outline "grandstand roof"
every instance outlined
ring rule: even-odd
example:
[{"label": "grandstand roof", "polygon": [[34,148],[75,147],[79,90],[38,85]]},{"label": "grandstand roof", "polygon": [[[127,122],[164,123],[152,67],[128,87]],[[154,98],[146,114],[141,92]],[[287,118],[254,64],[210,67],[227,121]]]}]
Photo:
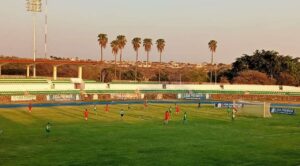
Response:
[{"label": "grandstand roof", "polygon": [[105,64],[99,61],[85,61],[79,60],[81,61],[62,60],[56,60],[40,59],[36,59],[36,61],[34,61],[31,59],[0,59],[0,64],[7,64],[11,63],[18,64],[37,64],[39,63],[44,64],[48,64],[59,65],[66,64],[83,65],[103,65]]}]

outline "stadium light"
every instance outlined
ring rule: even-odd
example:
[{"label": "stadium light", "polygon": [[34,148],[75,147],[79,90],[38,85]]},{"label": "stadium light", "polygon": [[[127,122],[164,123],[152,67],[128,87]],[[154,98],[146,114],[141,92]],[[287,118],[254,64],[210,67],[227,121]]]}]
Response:
[{"label": "stadium light", "polygon": [[48,32],[48,2],[47,1],[49,0],[45,0],[45,34],[44,39],[45,39],[44,43],[45,41],[44,46],[45,59],[47,59],[47,42],[48,38],[47,40]]},{"label": "stadium light", "polygon": [[[34,62],[36,58],[36,13],[37,13],[42,11],[41,7],[42,5],[41,0],[26,0],[26,5],[27,11],[33,13],[33,58]],[[33,68],[33,77],[36,77],[36,66],[34,63]]]}]

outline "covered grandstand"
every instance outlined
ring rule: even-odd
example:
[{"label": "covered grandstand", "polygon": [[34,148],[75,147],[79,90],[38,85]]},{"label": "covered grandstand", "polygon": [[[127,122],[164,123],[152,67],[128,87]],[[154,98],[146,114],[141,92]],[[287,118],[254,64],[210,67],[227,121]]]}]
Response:
[{"label": "covered grandstand", "polygon": [[68,101],[91,101],[95,100],[126,99],[142,99],[146,98],[153,99],[162,99],[167,98],[180,99],[184,99],[184,96],[194,96],[197,98],[200,96],[206,96],[203,98],[210,99],[208,98],[220,100],[225,99],[230,100],[233,98],[254,98],[257,100],[261,99],[268,100],[272,100],[272,98],[278,98],[295,102],[300,101],[300,88],[291,86],[267,85],[243,85],[221,84],[182,84],[152,83],[120,82],[104,83],[79,79],[75,78],[76,79],[57,80],[45,79],[0,79],[0,95],[1,103],[20,102],[26,102],[30,101],[37,102]]}]

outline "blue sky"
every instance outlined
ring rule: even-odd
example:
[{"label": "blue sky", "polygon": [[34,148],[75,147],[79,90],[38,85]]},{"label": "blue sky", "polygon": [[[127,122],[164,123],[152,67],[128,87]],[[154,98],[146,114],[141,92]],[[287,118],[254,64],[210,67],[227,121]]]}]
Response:
[{"label": "blue sky", "polygon": [[[135,55],[130,42],[133,37],[150,38],[154,40],[163,37],[166,41],[166,49],[164,53],[164,61],[179,61],[200,63],[211,59],[207,43],[212,39],[218,40],[217,62],[230,63],[243,54],[250,54],[257,49],[267,49],[276,50],[285,55],[290,55],[294,57],[300,57],[300,17],[300,0],[253,0],[249,1],[241,0],[142,0],[48,0],[49,21],[49,55],[68,57],[77,57],[95,59],[99,59],[99,47],[97,43],[97,33],[107,33],[110,41],[120,34],[126,35],[128,42],[124,52],[124,59],[133,60]],[[25,0],[1,0],[0,5],[0,54],[27,57],[32,57],[32,15],[25,10]],[[44,54],[43,39],[43,28],[44,17],[43,13],[37,14],[38,54],[41,58]],[[152,61],[158,61],[158,54],[155,45],[150,53]],[[113,59],[109,45],[104,52],[105,59]],[[141,49],[140,56],[142,60],[146,60],[146,53]]]}]

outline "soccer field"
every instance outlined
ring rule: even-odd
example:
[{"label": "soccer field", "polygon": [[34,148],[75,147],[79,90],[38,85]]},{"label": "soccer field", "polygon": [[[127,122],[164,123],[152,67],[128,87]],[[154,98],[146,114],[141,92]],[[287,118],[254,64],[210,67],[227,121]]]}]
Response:
[{"label": "soccer field", "polygon": [[[27,108],[5,109],[0,109],[0,165],[110,165],[136,165],[140,166],[149,165],[246,165],[300,165],[300,117],[298,108],[295,116],[283,115],[274,115],[269,119],[246,117],[239,117],[232,122],[225,109],[216,109],[211,106],[207,105],[198,110],[196,105],[180,105],[181,111],[179,115],[175,114],[174,104],[152,104],[146,109],[141,105],[131,105],[129,112],[126,105],[112,105],[109,112],[105,112],[105,106],[97,106],[98,116],[93,110],[93,106],[61,107],[34,107],[32,113],[27,112]],[[163,125],[164,112],[169,110],[169,106],[173,106],[171,120],[168,125]],[[45,128],[48,121],[52,124],[50,134],[45,133]],[[89,121],[84,120],[84,108],[89,110]],[[189,121],[184,125],[182,120],[185,110]],[[121,107],[126,111],[123,121],[120,116]]]}]

